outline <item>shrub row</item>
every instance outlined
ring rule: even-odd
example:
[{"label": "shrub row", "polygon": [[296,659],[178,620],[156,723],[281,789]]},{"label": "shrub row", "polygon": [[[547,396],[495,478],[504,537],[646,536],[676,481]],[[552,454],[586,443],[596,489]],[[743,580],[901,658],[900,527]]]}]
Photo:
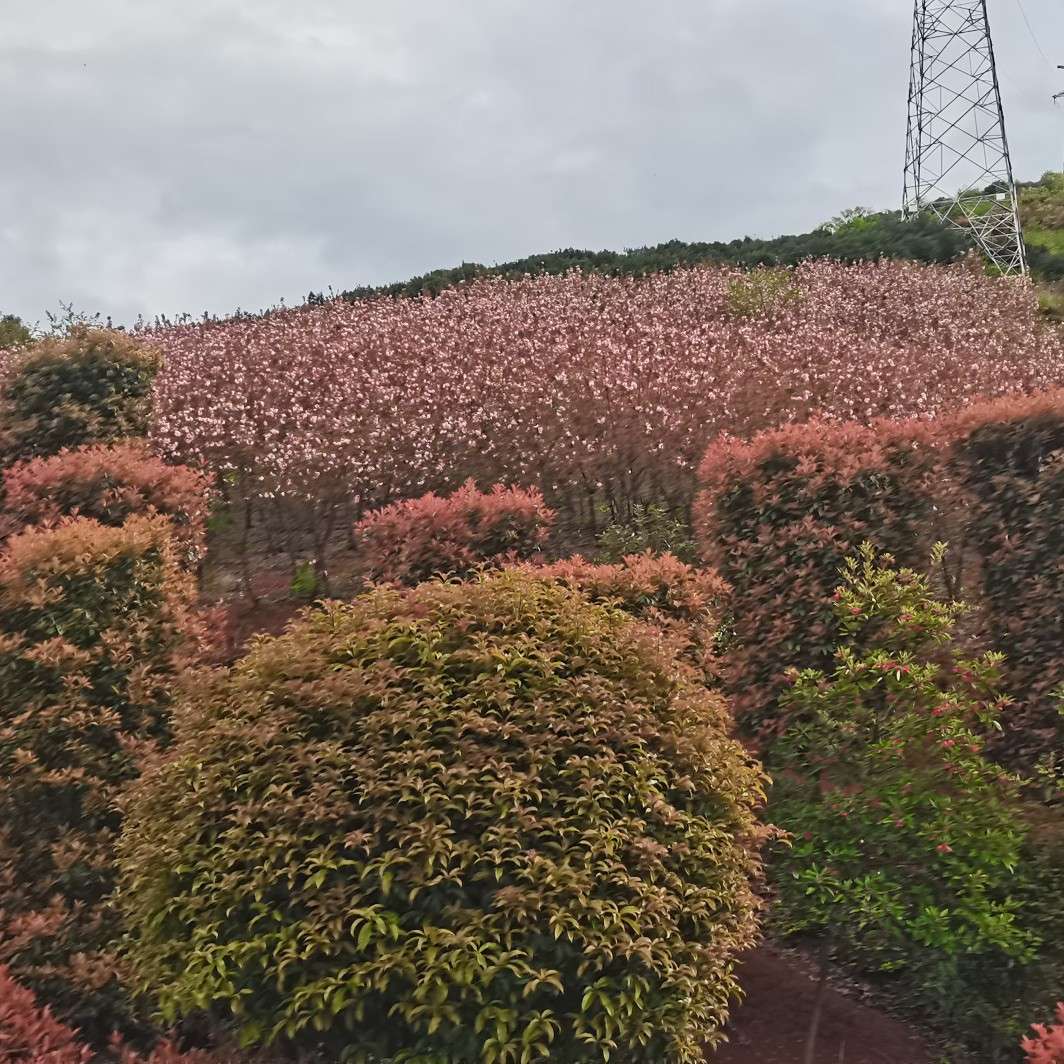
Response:
[{"label": "shrub row", "polygon": [[1039,396],[984,404],[962,414],[952,422],[956,476],[965,490],[964,502],[967,531],[978,561],[977,586],[985,606],[991,642],[1006,655],[1008,688],[1016,700],[1002,744],[1003,752],[1024,764],[1064,749],[1064,638],[1064,539],[1061,534],[1064,517],[1064,391]]},{"label": "shrub row", "polygon": [[116,975],[113,916],[106,905],[113,881],[113,842],[120,823],[117,798],[151,748],[166,735],[172,685],[191,629],[192,586],[177,564],[166,519],[134,516],[118,529],[82,518],[53,529],[28,529],[9,540],[0,556],[0,937],[0,962],[9,964],[15,976],[57,1008],[59,1016],[98,1039],[129,1020],[128,1005]]},{"label": "shrub row", "polygon": [[1017,703],[1006,713],[1001,755],[1026,766],[1063,748],[1064,734],[1060,692],[1064,679],[1064,548],[1059,531],[1064,504],[1064,393],[995,401],[935,422],[882,422],[866,427],[850,423],[813,422],[764,433],[747,442],[724,438],[709,448],[700,470],[702,489],[694,507],[699,549],[733,587],[736,648],[731,661],[730,686],[740,721],[749,733],[767,739],[786,724],[779,699],[788,667],[827,667],[839,632],[831,598],[842,562],[866,540],[894,555],[901,565],[920,567],[938,538],[951,541],[949,591],[975,601],[982,640],[1003,653],[1006,689]]},{"label": "shrub row", "polygon": [[779,898],[773,917],[786,933],[815,933],[841,961],[871,975],[953,1037],[979,1047],[985,1060],[1015,1049],[1023,1026],[1048,987],[1058,988],[1060,970],[1041,976],[1056,947],[1053,921],[1043,921],[1042,903],[1055,896],[1029,857],[1029,832],[1020,798],[1020,781],[987,757],[986,738],[1002,716],[999,654],[966,659],[951,643],[959,606],[939,602],[924,575],[880,568],[867,546],[860,564],[850,559],[835,608],[843,639],[831,669],[799,672],[784,700],[792,726],[770,751],[768,764],[775,780],[769,815],[792,836],[770,865]]},{"label": "shrub row", "polygon": [[766,740],[782,731],[786,720],[779,703],[790,668],[827,668],[840,638],[833,597],[844,561],[865,540],[890,553],[902,564],[916,564],[926,558],[930,545],[931,504],[927,489],[938,460],[934,437],[926,425],[912,422],[871,426],[814,422],[763,433],[749,442],[724,437],[709,448],[700,470],[702,489],[694,508],[696,532],[704,558],[713,564],[734,590],[732,618],[735,644],[729,655],[729,687],[738,719],[750,735]]}]

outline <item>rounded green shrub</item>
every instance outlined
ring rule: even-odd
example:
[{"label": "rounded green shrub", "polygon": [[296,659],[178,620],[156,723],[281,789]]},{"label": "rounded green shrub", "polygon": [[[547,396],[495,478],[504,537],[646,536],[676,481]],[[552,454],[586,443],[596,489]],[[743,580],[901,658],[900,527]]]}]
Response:
[{"label": "rounded green shrub", "polygon": [[178,715],[174,755],[145,774],[133,791],[121,845],[120,903],[131,931],[127,949],[139,984],[154,994],[169,1020],[203,1010],[234,1014],[247,1043],[276,1041],[363,1061],[437,1062],[569,1061],[692,1062],[717,1041],[736,987],[732,960],[756,938],[760,772],[728,733],[726,706],[695,682],[646,630],[616,609],[590,604],[576,593],[524,573],[504,572],[468,584],[428,583],[406,591],[385,588],[305,614],[283,637],[261,640],[233,670],[206,678]]},{"label": "rounded green shrub", "polygon": [[62,449],[144,435],[148,429],[152,387],[158,364],[157,354],[121,332],[77,326],[66,338],[41,340],[16,356],[5,370],[0,388],[0,451],[5,462],[58,453]]}]

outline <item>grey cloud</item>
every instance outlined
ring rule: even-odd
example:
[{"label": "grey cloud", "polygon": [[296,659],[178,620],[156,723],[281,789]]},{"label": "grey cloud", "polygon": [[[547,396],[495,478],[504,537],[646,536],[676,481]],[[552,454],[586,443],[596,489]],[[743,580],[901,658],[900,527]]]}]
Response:
[{"label": "grey cloud", "polygon": [[[0,307],[35,320],[60,299],[128,321],[138,314],[256,307],[324,287],[388,281],[466,259],[496,261],[561,246],[622,247],[670,239],[717,239],[803,230],[850,205],[894,206],[899,198],[911,5],[901,0],[488,0],[287,3],[280,0],[0,0],[5,6],[0,51]],[[1017,170],[1026,177],[1060,165],[1064,122],[1047,100],[1063,83],[1036,53],[1013,2],[996,0],[994,19]],[[1064,14],[1056,0],[1025,0],[1042,42],[1064,40]]]}]

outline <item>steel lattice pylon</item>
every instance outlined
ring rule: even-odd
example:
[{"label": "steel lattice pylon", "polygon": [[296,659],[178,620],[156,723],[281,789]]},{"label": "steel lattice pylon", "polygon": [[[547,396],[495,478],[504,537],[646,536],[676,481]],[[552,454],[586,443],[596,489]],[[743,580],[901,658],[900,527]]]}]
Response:
[{"label": "steel lattice pylon", "polygon": [[912,49],[904,203],[906,217],[928,210],[943,219],[969,230],[994,265],[1005,275],[1027,275],[1027,265],[988,16],[986,0],[916,0]]}]

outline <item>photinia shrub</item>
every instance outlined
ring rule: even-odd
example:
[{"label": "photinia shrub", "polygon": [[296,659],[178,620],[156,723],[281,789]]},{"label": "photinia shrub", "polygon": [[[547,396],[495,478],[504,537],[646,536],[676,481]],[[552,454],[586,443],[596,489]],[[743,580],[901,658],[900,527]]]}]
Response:
[{"label": "photinia shrub", "polygon": [[155,512],[167,516],[173,523],[176,542],[191,563],[201,558],[208,510],[209,482],[205,476],[187,467],[169,465],[150,453],[144,443],[125,442],[106,446],[91,446],[17,463],[3,471],[4,509],[12,520],[22,525],[54,524],[63,516],[73,515],[95,519],[104,525],[120,525],[131,515]]},{"label": "photinia shrub", "polygon": [[578,591],[594,603],[616,607],[660,631],[680,659],[694,665],[703,681],[715,685],[720,684],[722,623],[730,598],[730,588],[714,571],[691,566],[670,555],[634,554],[615,564],[595,564],[577,556],[545,565],[525,565],[523,571]]},{"label": "photinia shrub", "polygon": [[75,1031],[55,1018],[50,1008],[40,1006],[33,993],[13,980],[8,969],[0,965],[0,1064],[87,1064],[104,1059],[120,1064],[238,1064],[242,1058],[234,1054],[200,1051],[181,1051],[169,1042],[162,1042],[149,1052],[141,1053],[129,1047],[117,1036],[110,1040],[105,1058],[80,1041]]},{"label": "photinia shrub", "polygon": [[365,575],[372,581],[414,584],[439,574],[464,575],[481,565],[500,565],[509,560],[529,558],[539,552],[547,540],[554,517],[538,491],[495,486],[490,492],[480,492],[470,480],[448,498],[430,494],[415,499],[396,503],[368,515],[355,528],[356,539],[362,555]]},{"label": "photinia shrub", "polygon": [[47,338],[18,354],[5,366],[0,383],[0,453],[7,462],[56,453],[65,448],[146,435],[149,425],[152,385],[158,365],[158,354],[122,332],[78,326],[65,339]]},{"label": "photinia shrub", "polygon": [[87,1046],[81,1045],[72,1029],[54,1018],[50,1009],[39,1007],[32,992],[18,985],[11,977],[6,967],[0,966],[0,1061],[4,1064],[91,1064],[95,1055]]},{"label": "photinia shrub", "polygon": [[113,880],[112,845],[120,820],[117,798],[155,742],[165,736],[172,688],[186,639],[193,588],[175,561],[167,520],[134,516],[118,529],[80,518],[51,529],[31,529],[11,537],[0,557],[0,961],[67,1021],[98,1040],[127,1019],[127,1002],[117,980],[113,949],[114,917],[106,902]]},{"label": "photinia shrub", "polygon": [[795,675],[786,702],[793,725],[773,748],[769,764],[775,780],[770,805],[774,823],[792,835],[792,845],[780,850],[772,867],[778,898],[776,917],[783,932],[821,935],[842,960],[866,972],[895,973],[898,988],[945,1025],[971,1031],[997,1003],[983,995],[984,975],[1018,968],[1034,960],[1040,941],[1022,904],[1025,831],[1019,805],[1019,782],[987,758],[985,736],[998,724],[1004,701],[998,693],[1000,656],[991,654],[975,661],[953,658],[949,638],[960,607],[937,602],[924,575],[881,567],[868,547],[859,561],[849,561],[835,603],[842,640],[830,671],[806,670]]},{"label": "photinia shrub", "polygon": [[1059,636],[1064,623],[1064,570],[1060,529],[1064,503],[1064,391],[1034,397],[1005,400],[972,408],[952,421],[950,428],[955,438],[954,457],[960,480],[967,491],[966,510],[969,538],[980,559],[980,590],[987,607],[991,641],[1005,654],[1007,688],[1017,704],[1009,710],[1007,726],[994,752],[1025,768],[1064,749],[1064,721],[1059,690],[1064,682],[1064,643]]},{"label": "photinia shrub", "polygon": [[766,742],[784,730],[787,721],[778,698],[786,690],[788,668],[829,667],[840,632],[832,596],[844,561],[866,540],[908,562],[926,557],[931,521],[929,479],[937,467],[938,452],[934,428],[914,423],[882,423],[871,426],[814,422],[763,433],[749,442],[723,437],[710,447],[699,471],[702,490],[695,502],[695,527],[701,553],[733,588],[732,620],[735,643],[730,652],[729,682],[738,721],[745,732]]},{"label": "photinia shrub", "polygon": [[1037,1024],[1032,1025],[1036,1036],[1023,1039],[1022,1048],[1027,1055],[1026,1064],[1064,1064],[1064,1002],[1057,1006],[1057,1024],[1052,1026]]},{"label": "photinia shrub", "polygon": [[177,718],[176,749],[135,784],[121,844],[121,905],[130,930],[128,955],[140,983],[169,1019],[206,1009],[233,1015],[247,1043],[287,1039],[289,1044],[364,1061],[502,1062],[511,1060],[697,1062],[718,1039],[735,991],[734,957],[756,939],[759,771],[727,733],[728,715],[721,698],[696,683],[631,619],[527,573],[503,572],[466,583],[426,582],[409,591],[384,588],[307,613],[280,638],[261,640],[232,671],[209,677]]}]

